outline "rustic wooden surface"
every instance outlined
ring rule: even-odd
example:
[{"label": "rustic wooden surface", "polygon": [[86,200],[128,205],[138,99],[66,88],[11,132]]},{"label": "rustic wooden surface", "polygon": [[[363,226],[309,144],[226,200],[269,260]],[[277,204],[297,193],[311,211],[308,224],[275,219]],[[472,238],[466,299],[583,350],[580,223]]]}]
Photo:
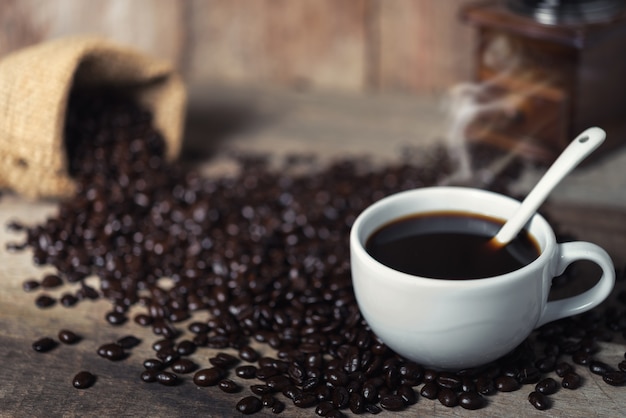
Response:
[{"label": "rustic wooden surface", "polygon": [[[34,266],[29,252],[11,253],[6,250],[6,242],[22,242],[24,233],[9,232],[4,228],[8,221],[16,219],[33,225],[55,212],[55,202],[30,202],[10,194],[0,197],[0,360],[0,416],[14,417],[55,416],[238,416],[233,406],[247,391],[251,381],[240,381],[246,389],[238,395],[226,395],[216,388],[196,388],[188,374],[180,385],[169,387],[141,382],[142,360],[152,356],[151,343],[158,338],[131,321],[117,328],[106,323],[104,316],[110,306],[106,301],[84,302],[71,309],[58,305],[44,310],[34,307],[35,293],[25,293],[21,285],[28,278],[38,279],[51,270]],[[208,149],[217,154],[228,148],[270,152],[307,151],[325,158],[340,155],[374,154],[390,159],[403,143],[414,146],[414,137],[432,138],[437,130],[431,125],[436,119],[426,103],[415,103],[392,97],[358,101],[358,105],[350,98],[336,98],[334,108],[324,97],[264,95],[257,93],[238,94],[213,101],[210,108],[191,107],[190,124],[185,143],[186,155],[195,154],[207,159],[203,169],[207,175],[226,172],[230,167],[220,159],[212,159],[198,151]],[[545,412],[536,411],[526,400],[532,386],[525,386],[519,391],[488,397],[489,407],[478,411],[442,407],[438,402],[423,399],[403,413],[383,413],[378,416],[512,416],[533,417],[558,416],[611,417],[626,416],[626,388],[609,386],[580,366],[576,367],[584,379],[584,387],[575,391],[562,389],[552,397],[553,408]],[[553,202],[547,209],[562,230],[570,232],[580,239],[596,242],[608,250],[618,266],[626,263],[626,209],[580,203],[575,205]],[[112,362],[96,356],[97,346],[132,334],[143,340],[123,362]],[[44,336],[55,337],[62,328],[82,334],[83,340],[74,346],[62,345],[47,353],[37,353],[30,347],[34,341]],[[614,365],[623,359],[626,346],[623,340],[603,344],[599,359]],[[97,384],[86,390],[75,390],[71,384],[73,376],[81,370],[89,370],[98,376]],[[200,349],[191,357],[204,368],[214,350]],[[314,409],[300,410],[289,404],[283,416],[315,416]],[[434,143],[425,140],[419,143],[426,146]],[[65,290],[50,292],[56,296]],[[261,416],[274,415],[264,411]]]},{"label": "rustic wooden surface", "polygon": [[0,57],[13,50],[56,37],[82,33],[99,34],[119,42],[131,45],[147,53],[173,62],[181,71],[187,82],[192,85],[214,82],[321,90],[354,91],[398,91],[420,93],[444,90],[454,83],[471,79],[474,31],[458,18],[459,7],[474,0],[449,0],[442,2],[427,0],[301,0],[295,1],[273,0],[191,0],[187,1],[145,0],[126,1],[106,0],[83,1],[79,0],[0,0]]}]

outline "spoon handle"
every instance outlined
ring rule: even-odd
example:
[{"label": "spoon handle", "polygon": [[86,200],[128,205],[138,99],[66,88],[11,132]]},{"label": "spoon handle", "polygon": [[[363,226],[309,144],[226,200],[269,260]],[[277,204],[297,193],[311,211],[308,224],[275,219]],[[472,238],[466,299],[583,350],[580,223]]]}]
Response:
[{"label": "spoon handle", "polygon": [[518,211],[507,221],[494,238],[500,245],[505,245],[511,241],[519,232],[523,228],[527,221],[536,211],[556,185],[580,163],[585,158],[601,145],[605,139],[606,135],[605,131],[597,127],[593,127],[584,131],[575,139],[568,146],[555,161],[537,184],[524,200]]}]

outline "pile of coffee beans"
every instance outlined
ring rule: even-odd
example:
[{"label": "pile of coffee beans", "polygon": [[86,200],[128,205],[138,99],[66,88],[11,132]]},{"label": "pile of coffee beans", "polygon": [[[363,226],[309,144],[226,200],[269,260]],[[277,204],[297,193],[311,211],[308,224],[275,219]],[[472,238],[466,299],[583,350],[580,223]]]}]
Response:
[{"label": "pile of coffee beans", "polygon": [[[42,309],[58,304],[69,308],[83,300],[105,298],[112,306],[103,320],[117,328],[130,320],[152,329],[154,356],[146,360],[137,384],[157,382],[170,387],[185,378],[200,387],[215,386],[215,390],[234,395],[233,408],[247,415],[265,409],[278,414],[287,408],[312,408],[319,416],[338,417],[346,413],[375,413],[408,409],[422,396],[450,407],[477,409],[488,406],[490,396],[527,388],[529,403],[539,410],[551,407],[550,397],[561,388],[575,389],[582,383],[576,368],[588,367],[610,385],[623,385],[626,380],[626,364],[624,360],[615,368],[594,359],[601,341],[609,341],[626,330],[625,292],[621,294],[622,305],[547,324],[506,357],[479,368],[452,373],[429,370],[394,353],[369,328],[359,312],[351,284],[348,235],[356,216],[372,202],[397,191],[434,185],[451,172],[450,161],[441,149],[421,158],[419,164],[403,163],[372,170],[364,161],[342,160],[308,175],[295,175],[298,158],[288,160],[283,170],[271,170],[264,157],[239,155],[241,174],[208,179],[165,159],[165,142],[152,125],[151,115],[125,99],[101,94],[73,95],[69,103],[66,136],[70,172],[77,182],[76,194],[59,205],[58,213],[39,225],[24,226],[14,221],[9,227],[27,232],[25,245],[12,244],[11,249],[30,248],[36,265],[54,266],[58,273],[24,283],[24,291],[38,292],[34,303]],[[141,341],[131,336],[101,344],[97,354],[109,360],[126,361],[126,353]],[[74,387],[87,388],[98,380],[90,373],[82,370],[73,380]],[[507,178],[520,168],[513,165],[492,187],[506,193]],[[188,357],[201,349],[211,354],[207,364],[198,364]],[[50,338],[34,343],[34,350],[53,349],[56,343]],[[58,338],[67,343],[79,339],[66,331]],[[58,300],[46,292],[53,288],[65,289]],[[98,277],[99,287],[90,286],[85,279]],[[270,355],[259,353],[258,346],[269,347]]]}]

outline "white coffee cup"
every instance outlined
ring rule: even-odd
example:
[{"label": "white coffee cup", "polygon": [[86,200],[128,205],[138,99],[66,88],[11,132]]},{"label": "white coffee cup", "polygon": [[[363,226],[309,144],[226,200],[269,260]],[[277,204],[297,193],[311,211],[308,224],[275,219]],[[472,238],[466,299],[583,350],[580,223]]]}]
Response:
[{"label": "white coffee cup", "polygon": [[[366,240],[378,229],[394,220],[414,214],[444,211],[457,211],[505,220],[514,213],[520,202],[505,196],[484,190],[456,187],[433,187],[412,190],[389,196],[375,203],[360,214],[355,221],[350,236],[352,281],[357,301],[362,314],[373,331],[394,351],[407,358],[428,367],[443,370],[453,370],[479,366],[501,357],[514,349],[536,328],[548,322],[587,311],[602,302],[609,294],[614,286],[615,272],[610,256],[599,246],[586,242],[573,242],[557,244],[553,230],[544,218],[537,214],[529,222],[526,228],[540,247],[540,256],[529,264],[512,272],[493,277],[464,280],[448,280],[414,276],[387,267],[370,256],[365,249]],[[592,288],[574,297],[548,302],[552,279],[562,273],[568,265],[577,260],[589,260],[601,267],[602,277]]]}]

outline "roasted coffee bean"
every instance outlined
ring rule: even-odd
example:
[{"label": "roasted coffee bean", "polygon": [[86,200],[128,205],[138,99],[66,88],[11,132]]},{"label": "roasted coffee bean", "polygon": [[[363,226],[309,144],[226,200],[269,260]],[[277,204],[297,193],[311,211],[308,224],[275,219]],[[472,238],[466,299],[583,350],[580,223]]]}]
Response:
[{"label": "roasted coffee bean", "polygon": [[81,337],[69,330],[63,330],[59,331],[58,336],[59,341],[66,344],[75,344],[81,340]]},{"label": "roasted coffee bean", "polygon": [[256,372],[256,378],[260,379],[261,380],[265,380],[273,376],[279,375],[281,373],[275,368],[265,366],[267,367],[262,367],[257,369]]},{"label": "roasted coffee bean", "polygon": [[466,391],[468,392],[463,392],[458,395],[458,401],[459,405],[465,409],[471,410],[475,410],[483,408],[486,404],[485,398],[478,393],[474,391]]},{"label": "roasted coffee bean", "polygon": [[285,407],[285,403],[279,400],[276,400],[272,406],[271,405],[271,409],[272,413],[277,414],[279,414],[284,411]]},{"label": "roasted coffee bean", "polygon": [[195,345],[192,341],[186,340],[184,340],[179,342],[176,348],[177,353],[182,356],[188,356],[192,354],[196,351],[196,343]]},{"label": "roasted coffee bean", "polygon": [[157,374],[157,382],[163,385],[168,386],[173,386],[177,384],[178,382],[178,376],[174,373],[169,372],[165,371],[159,371]]},{"label": "roasted coffee bean", "polygon": [[519,382],[514,378],[509,376],[501,376],[496,378],[494,382],[497,390],[501,392],[510,392],[518,390],[520,386]]},{"label": "roasted coffee bean", "polygon": [[454,390],[460,389],[462,382],[461,378],[450,373],[442,373],[436,378],[436,382],[440,387],[447,388]]},{"label": "roasted coffee bean", "polygon": [[235,370],[235,374],[239,377],[245,379],[251,379],[255,377],[257,368],[255,366],[251,365],[244,365],[242,366],[238,366]]},{"label": "roasted coffee bean", "polygon": [[561,385],[563,388],[570,389],[577,389],[581,384],[581,376],[574,372],[568,372],[562,379]]},{"label": "roasted coffee bean", "polygon": [[626,360],[622,360],[619,364],[618,362],[618,369],[623,372],[626,372]]},{"label": "roasted coffee bean", "polygon": [[607,371],[603,376],[603,381],[608,384],[614,386],[622,386],[626,384],[626,372],[622,371]]},{"label": "roasted coffee bean", "polygon": [[116,343],[119,345],[124,349],[130,349],[134,348],[140,344],[141,340],[135,336],[129,335],[118,339]]},{"label": "roasted coffee bean", "polygon": [[593,373],[597,375],[603,375],[613,370],[609,365],[603,362],[597,360],[593,360],[588,363],[589,370]]},{"label": "roasted coffee bean", "polygon": [[87,371],[82,371],[75,375],[72,381],[73,386],[78,389],[85,389],[90,387],[94,384],[96,380],[96,376],[91,373]]},{"label": "roasted coffee bean", "polygon": [[420,391],[420,394],[424,397],[428,399],[436,399],[438,395],[439,390],[439,386],[434,382],[431,381],[424,384]]},{"label": "roasted coffee bean", "polygon": [[437,398],[441,404],[447,407],[453,407],[459,404],[459,399],[456,393],[452,389],[441,387],[439,390]]},{"label": "roasted coffee bean", "polygon": [[77,304],[78,302],[78,297],[77,299],[74,295],[67,293],[66,293],[61,296],[60,300],[61,304],[65,307],[71,307]]},{"label": "roasted coffee bean", "polygon": [[46,289],[50,289],[59,287],[59,286],[63,285],[63,281],[58,275],[54,274],[47,274],[41,281],[41,286]]},{"label": "roasted coffee bean", "polygon": [[384,409],[391,411],[399,411],[405,409],[406,406],[401,396],[399,395],[390,394],[383,396],[380,400],[380,406]]},{"label": "roasted coffee bean", "polygon": [[528,399],[530,403],[534,407],[539,410],[545,410],[550,408],[550,403],[548,397],[542,393],[534,391],[529,394]]},{"label": "roasted coffee bean", "polygon": [[556,357],[554,356],[549,356],[538,360],[537,361],[535,365],[537,369],[543,373],[547,373],[552,371],[555,369],[556,363]]},{"label": "roasted coffee bean", "polygon": [[127,319],[128,319],[126,315],[122,313],[112,311],[105,314],[105,318],[108,323],[112,325],[121,325],[125,323],[126,323]]},{"label": "roasted coffee bean", "polygon": [[566,362],[562,362],[558,364],[557,364],[555,368],[555,370],[556,374],[560,377],[564,377],[567,373],[575,371],[572,365]]},{"label": "roasted coffee bean", "polygon": [[126,358],[126,353],[123,348],[119,345],[115,343],[107,343],[109,344],[104,344],[100,346],[97,350],[97,354],[102,357],[112,361],[118,361]]},{"label": "roasted coffee bean", "polygon": [[[277,391],[281,391],[293,383],[289,378],[283,375],[276,375],[266,379],[265,384],[273,390]],[[306,390],[303,386],[303,390]]]},{"label": "roasted coffee bean", "polygon": [[400,366],[399,370],[400,376],[404,384],[407,384],[413,386],[419,385],[423,379],[423,371],[422,367],[415,363],[411,362],[404,364]]},{"label": "roasted coffee bean", "polygon": [[406,405],[411,405],[416,403],[417,401],[417,395],[416,393],[411,386],[407,385],[401,385],[397,390],[397,394],[401,396],[403,400]]},{"label": "roasted coffee bean", "polygon": [[152,324],[153,320],[154,319],[150,316],[145,314],[138,314],[134,316],[134,322],[141,326],[148,326]]},{"label": "roasted coffee bean", "polygon": [[253,414],[261,410],[263,406],[261,401],[258,397],[252,396],[248,396],[241,399],[236,405],[236,409],[240,412],[244,414]]},{"label": "roasted coffee bean", "polygon": [[482,375],[477,378],[476,383],[476,387],[478,392],[483,395],[492,395],[497,391],[496,386],[493,380],[489,377],[485,375]]},{"label": "roasted coffee bean", "polygon": [[164,369],[165,365],[160,360],[156,359],[146,359],[143,363],[144,368],[147,370],[154,370],[159,371]]},{"label": "roasted coffee bean", "polygon": [[335,408],[333,404],[329,401],[321,401],[317,406],[315,412],[318,416],[326,417],[330,411],[334,410]]},{"label": "roasted coffee bean", "polygon": [[178,359],[173,362],[170,366],[173,372],[181,374],[185,374],[190,373],[198,369],[198,365],[191,360],[183,358],[184,359]]},{"label": "roasted coffee bean", "polygon": [[275,403],[277,400],[273,395],[268,393],[261,396],[261,401],[263,406],[266,407],[272,407]]},{"label": "roasted coffee bean", "polygon": [[31,279],[23,282],[22,287],[24,291],[29,292],[33,291],[39,288],[40,284],[39,282],[33,279]]},{"label": "roasted coffee bean", "polygon": [[141,380],[147,383],[152,383],[157,381],[159,372],[159,371],[155,369],[153,370],[144,370],[141,374],[140,376]]},{"label": "roasted coffee bean", "polygon": [[347,374],[340,370],[332,370],[327,373],[326,377],[328,382],[334,386],[344,386],[349,382],[349,378]]},{"label": "roasted coffee bean", "polygon": [[348,406],[351,411],[355,414],[360,414],[364,412],[365,402],[364,398],[361,395],[357,393],[352,393],[351,392]]},{"label": "roasted coffee bean", "polygon": [[250,389],[254,394],[258,395],[262,395],[269,394],[274,392],[273,389],[266,385],[255,384],[257,385],[252,385],[251,384]]},{"label": "roasted coffee bean", "polygon": [[226,373],[223,369],[216,367],[209,368],[200,370],[195,373],[193,378],[193,382],[198,386],[204,387],[217,385],[220,380],[224,377]]},{"label": "roasted coffee bean", "polygon": [[558,383],[552,378],[548,377],[538,382],[535,387],[535,391],[541,393],[545,395],[550,395],[556,393],[558,389]]},{"label": "roasted coffee bean", "polygon": [[313,406],[317,404],[317,398],[314,394],[302,392],[303,393],[298,394],[293,400],[294,405],[300,408],[308,408]]},{"label": "roasted coffee bean", "polygon": [[32,345],[32,347],[35,351],[40,352],[47,352],[53,349],[57,346],[57,342],[55,341],[51,338],[47,337],[43,337],[43,338],[36,340]]},{"label": "roasted coffee bean", "polygon": [[589,353],[582,351],[578,351],[572,355],[572,361],[577,364],[582,365],[587,365],[591,362],[593,358],[592,357]]},{"label": "roasted coffee bean", "polygon": [[240,359],[241,359],[248,362],[254,362],[258,360],[259,358],[259,354],[251,347],[246,345],[239,350],[238,354]]},{"label": "roasted coffee bean", "polygon": [[35,303],[38,308],[48,308],[54,306],[56,302],[56,299],[48,295],[44,294],[45,295],[41,295],[36,298]]},{"label": "roasted coffee bean", "polygon": [[365,411],[371,414],[378,414],[383,411],[382,410],[380,407],[374,404],[366,404],[365,407]]},{"label": "roasted coffee bean", "polygon": [[227,353],[219,352],[216,356],[209,359],[209,361],[213,366],[222,368],[223,369],[229,369],[237,364],[240,361],[235,357]]},{"label": "roasted coffee bean", "polygon": [[537,383],[541,378],[541,372],[535,367],[526,367],[521,369],[519,373],[518,378],[521,384],[528,384]]},{"label": "roasted coffee bean", "polygon": [[332,404],[338,409],[342,409],[348,406],[349,402],[350,395],[346,388],[341,386],[332,388],[331,400]]},{"label": "roasted coffee bean", "polygon": [[241,386],[229,379],[224,379],[218,382],[218,388],[227,393],[236,393],[241,391]]},{"label": "roasted coffee bean", "polygon": [[169,349],[171,350],[175,347],[175,342],[173,340],[167,339],[156,340],[152,345],[152,349],[157,352],[161,352],[161,351]]}]

